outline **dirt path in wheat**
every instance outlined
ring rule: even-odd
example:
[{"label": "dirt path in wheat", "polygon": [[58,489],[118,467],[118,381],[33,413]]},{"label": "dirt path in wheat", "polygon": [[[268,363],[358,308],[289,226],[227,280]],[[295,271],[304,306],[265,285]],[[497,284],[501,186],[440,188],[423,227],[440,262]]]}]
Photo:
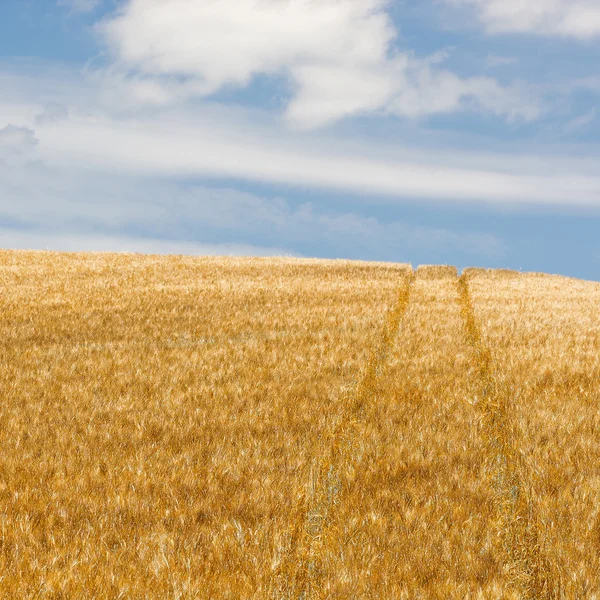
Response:
[{"label": "dirt path in wheat", "polygon": [[519,433],[513,416],[514,409],[511,389],[502,381],[501,374],[495,370],[491,352],[483,340],[470,294],[468,278],[463,274],[458,280],[459,300],[467,338],[470,347],[477,395],[475,404],[481,416],[486,471],[495,492],[495,528],[510,586],[523,598],[539,600],[561,598],[561,585],[555,569],[545,556],[541,543],[542,524],[539,518],[525,463],[520,452]]},{"label": "dirt path in wheat", "polygon": [[363,428],[366,415],[374,401],[374,393],[377,380],[384,368],[394,342],[400,323],[408,305],[414,276],[411,270],[404,278],[398,291],[397,299],[386,315],[380,337],[367,362],[361,379],[354,393],[342,404],[340,412],[336,417],[324,449],[312,471],[307,493],[298,504],[292,518],[290,547],[271,584],[271,595],[277,598],[301,598],[305,600],[321,597],[323,572],[321,561],[323,548],[327,546],[331,523],[331,514],[335,509],[345,476],[362,458],[359,431]]},{"label": "dirt path in wheat", "polygon": [[471,404],[465,401],[473,389],[469,368],[469,346],[465,338],[454,268],[419,268],[412,283],[405,284],[378,345],[353,396],[337,417],[336,425],[294,517],[288,555],[280,565],[273,598],[327,598],[334,599],[401,598],[461,599],[478,592],[483,597],[509,597],[492,539],[493,500],[490,486],[485,483],[481,458],[484,446]]},{"label": "dirt path in wheat", "polygon": [[279,599],[406,598],[455,599],[474,598],[547,599],[560,597],[560,582],[541,545],[540,524],[521,451],[522,446],[511,407],[512,399],[483,340],[465,276],[458,279],[454,268],[419,268],[414,276],[403,282],[395,305],[386,316],[382,334],[364,369],[362,379],[332,421],[331,432],[314,467],[304,495],[291,518],[288,548],[271,582],[271,597]]},{"label": "dirt path in wheat", "polygon": [[411,299],[386,369],[377,380],[377,411],[370,414],[363,439],[365,456],[331,519],[330,531],[334,532],[323,551],[325,575],[322,579],[322,596],[333,599],[420,598],[439,600],[474,598],[509,598],[498,558],[493,548],[493,499],[491,490],[485,481],[481,459],[483,447],[477,416],[467,400],[473,391],[469,365],[469,347],[465,338],[456,285],[456,269],[440,267],[419,267],[411,293]]}]

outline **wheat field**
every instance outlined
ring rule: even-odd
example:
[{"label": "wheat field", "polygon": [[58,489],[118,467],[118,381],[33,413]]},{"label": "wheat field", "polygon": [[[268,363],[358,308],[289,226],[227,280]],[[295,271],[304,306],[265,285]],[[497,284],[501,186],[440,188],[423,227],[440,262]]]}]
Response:
[{"label": "wheat field", "polygon": [[600,598],[600,284],[547,275],[467,268],[460,276],[453,267],[337,261],[0,251],[0,598],[99,599],[501,599]]}]

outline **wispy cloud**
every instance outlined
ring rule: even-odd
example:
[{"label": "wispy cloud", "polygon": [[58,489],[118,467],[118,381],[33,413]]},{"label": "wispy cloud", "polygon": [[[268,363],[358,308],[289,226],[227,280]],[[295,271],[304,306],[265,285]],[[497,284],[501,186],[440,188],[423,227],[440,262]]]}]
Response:
[{"label": "wispy cloud", "polygon": [[566,81],[564,85],[564,92],[567,94],[577,90],[583,90],[598,93],[600,93],[600,75],[590,75],[590,76],[573,79]]},{"label": "wispy cloud", "polygon": [[43,109],[35,118],[35,125],[37,126],[62,121],[67,119],[69,115],[66,105],[61,103],[52,102],[45,105]]},{"label": "wispy cloud", "polygon": [[377,139],[319,132],[298,132],[282,126],[277,116],[261,110],[219,105],[207,102],[123,111],[122,107],[104,103],[94,82],[78,81],[72,72],[48,69],[42,66],[21,70],[17,77],[11,68],[0,69],[0,79],[8,83],[8,104],[0,103],[0,127],[8,125],[30,128],[39,143],[35,149],[36,156],[50,166],[92,169],[112,173],[155,175],[166,177],[214,177],[292,185],[370,195],[371,202],[393,202],[406,198],[434,198],[440,200],[536,204],[600,204],[600,185],[596,167],[590,169],[585,160],[557,155],[534,160],[516,153],[457,152],[456,147],[420,148],[415,136],[387,143]]},{"label": "wispy cloud", "polygon": [[57,233],[46,229],[20,230],[0,228],[0,247],[7,249],[40,250],[48,250],[68,252],[127,252],[151,254],[180,254],[198,256],[296,256],[284,250],[239,244],[208,244],[151,238],[146,237],[103,235],[86,233],[80,234],[69,232]]},{"label": "wispy cloud", "polygon": [[38,162],[18,168],[0,168],[0,223],[5,229],[0,238],[4,246],[62,249],[113,249],[163,252],[261,254],[301,254],[318,243],[322,253],[330,256],[383,259],[407,254],[412,250],[458,251],[473,255],[498,256],[504,249],[501,241],[490,234],[415,225],[397,220],[382,220],[333,205],[320,202],[294,204],[282,197],[265,197],[229,188],[213,188],[198,184],[183,184],[154,178],[150,179],[113,174],[109,179],[102,174],[71,169],[50,168]]},{"label": "wispy cloud", "polygon": [[596,109],[589,110],[590,111],[571,120],[566,123],[564,129],[566,133],[572,134],[583,130],[595,120],[596,116]]},{"label": "wispy cloud", "polygon": [[493,33],[529,33],[541,35],[554,35],[582,39],[590,39],[600,35],[600,5],[597,0],[444,0],[448,3],[457,6],[472,6],[477,12],[477,16],[488,32]]},{"label": "wispy cloud", "polygon": [[506,67],[515,65],[519,63],[519,59],[516,57],[503,56],[489,55],[486,59],[486,66],[489,68]]},{"label": "wispy cloud", "polygon": [[74,13],[88,13],[92,11],[99,6],[101,0],[58,0],[58,5],[64,7],[68,9]]},{"label": "wispy cloud", "polygon": [[0,129],[0,165],[5,164],[12,165],[20,163],[29,159],[38,142],[34,131],[29,128],[9,124]]},{"label": "wispy cloud", "polygon": [[152,117],[123,121],[106,118],[73,117],[62,123],[50,123],[36,129],[40,142],[38,153],[50,165],[100,169],[123,173],[158,174],[165,176],[212,176],[374,194],[383,198],[421,197],[461,201],[489,201],[503,203],[600,205],[600,176],[568,169],[550,171],[547,163],[528,170],[527,162],[513,156],[462,156],[450,151],[429,157],[408,146],[391,146],[386,150],[381,145],[366,141],[364,146],[349,147],[343,140],[334,141],[318,137],[307,138],[228,119],[226,114],[197,111],[193,114],[163,114],[158,122]]}]

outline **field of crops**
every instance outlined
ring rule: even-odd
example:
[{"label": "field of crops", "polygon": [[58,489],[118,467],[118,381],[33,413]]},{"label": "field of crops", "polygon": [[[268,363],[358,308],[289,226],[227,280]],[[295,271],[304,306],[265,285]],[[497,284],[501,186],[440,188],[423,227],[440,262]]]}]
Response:
[{"label": "field of crops", "polygon": [[600,598],[600,284],[547,275],[468,269],[459,277],[454,268],[340,261],[222,258],[0,251],[0,598],[103,599],[491,599]]}]

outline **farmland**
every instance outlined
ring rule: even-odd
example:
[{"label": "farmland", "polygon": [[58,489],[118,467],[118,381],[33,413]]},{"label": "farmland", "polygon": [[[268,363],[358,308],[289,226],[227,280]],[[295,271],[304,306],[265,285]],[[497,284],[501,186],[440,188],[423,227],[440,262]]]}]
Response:
[{"label": "farmland", "polygon": [[314,599],[318,598],[461,599],[600,598],[600,284],[547,275],[468,269],[459,277],[455,268],[338,261],[0,251],[0,598],[147,598]]}]

